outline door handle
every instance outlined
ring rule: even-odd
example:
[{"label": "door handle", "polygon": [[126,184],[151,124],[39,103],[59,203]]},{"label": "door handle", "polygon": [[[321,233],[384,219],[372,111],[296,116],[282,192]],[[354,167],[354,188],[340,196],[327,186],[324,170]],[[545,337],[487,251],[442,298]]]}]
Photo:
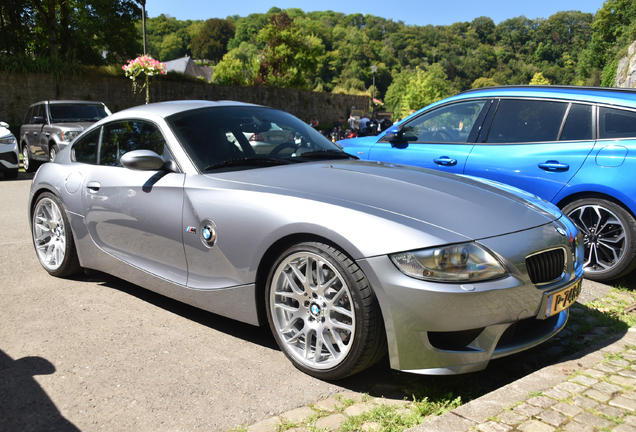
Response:
[{"label": "door handle", "polygon": [[450,158],[447,156],[442,156],[442,157],[434,159],[434,162],[439,165],[446,166],[453,166],[457,164],[457,160],[455,159]]},{"label": "door handle", "polygon": [[89,192],[94,193],[98,192],[101,186],[102,185],[98,182],[94,181],[90,182],[88,182],[86,186],[89,191]]},{"label": "door handle", "polygon": [[553,172],[559,172],[568,171],[569,169],[569,165],[560,163],[558,161],[554,160],[549,160],[549,161],[542,163],[538,164],[538,167],[546,171]]}]

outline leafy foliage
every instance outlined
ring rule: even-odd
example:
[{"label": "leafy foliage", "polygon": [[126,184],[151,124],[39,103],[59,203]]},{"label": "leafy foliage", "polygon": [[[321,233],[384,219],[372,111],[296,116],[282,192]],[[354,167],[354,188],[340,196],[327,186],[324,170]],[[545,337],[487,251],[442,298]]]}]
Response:
[{"label": "leafy foliage", "polygon": [[192,38],[191,45],[192,54],[198,58],[208,59],[215,61],[219,61],[227,51],[227,42],[234,37],[235,31],[235,26],[233,21],[217,19],[208,19],[201,30],[196,36]]},{"label": "leafy foliage", "polygon": [[323,53],[324,48],[317,37],[303,34],[301,30],[285,12],[281,12],[270,17],[270,22],[258,34],[257,41],[265,44],[265,49],[262,51],[257,79],[259,83],[277,87],[309,88],[311,82],[308,78],[309,73],[316,68],[319,55]]},{"label": "leafy foliage", "polygon": [[141,50],[141,44],[137,37],[135,24],[141,17],[141,10],[135,0],[4,0],[0,4],[0,40],[5,54],[41,57],[58,57],[66,61],[72,61],[87,65],[95,65],[121,62],[124,58],[136,55]]},{"label": "leafy foliage", "polygon": [[[225,84],[294,87],[330,92],[373,95],[384,100],[384,108],[404,114],[439,97],[482,86],[530,83],[538,75],[555,85],[612,85],[616,60],[636,37],[636,0],[606,0],[595,16],[577,11],[561,11],[547,18],[514,17],[496,24],[488,17],[479,17],[469,22],[459,22],[446,26],[413,26],[369,14],[347,14],[331,11],[306,12],[297,8],[271,8],[268,12],[203,21],[180,21],[164,15],[147,20],[148,53],[155,58],[165,61],[189,55],[210,60],[215,64],[213,81]],[[34,67],[26,58],[56,58],[85,65],[110,64],[134,57],[141,51],[141,24],[139,8],[134,0],[3,0],[0,4],[0,40],[6,57],[1,64],[5,70],[22,70]],[[371,66],[377,66],[374,89]]]}]

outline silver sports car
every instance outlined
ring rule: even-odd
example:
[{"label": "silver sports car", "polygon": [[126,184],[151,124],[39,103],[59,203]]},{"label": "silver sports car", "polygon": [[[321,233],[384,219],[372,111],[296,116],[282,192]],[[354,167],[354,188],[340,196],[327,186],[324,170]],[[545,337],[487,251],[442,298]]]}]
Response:
[{"label": "silver sports car", "polygon": [[[38,171],[32,183],[28,214],[36,253],[42,265],[53,276],[66,277],[84,268],[106,272],[177,300],[254,325],[269,325],[282,351],[297,368],[320,379],[339,379],[367,368],[388,353],[393,369],[425,374],[451,374],[483,370],[491,359],[519,352],[549,339],[565,326],[569,308],[581,290],[583,244],[575,227],[555,206],[525,192],[493,182],[410,167],[357,160],[293,116],[275,109],[234,102],[181,101],[153,104],[121,111],[94,124]],[[273,147],[266,155],[256,151],[248,133],[266,134],[274,127],[287,132],[288,140]]]}]

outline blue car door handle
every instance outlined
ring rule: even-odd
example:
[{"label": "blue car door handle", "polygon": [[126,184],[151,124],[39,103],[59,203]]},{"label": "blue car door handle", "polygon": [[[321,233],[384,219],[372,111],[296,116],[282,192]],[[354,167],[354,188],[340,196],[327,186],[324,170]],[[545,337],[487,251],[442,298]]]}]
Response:
[{"label": "blue car door handle", "polygon": [[453,166],[457,164],[457,160],[449,158],[448,156],[442,156],[442,157],[434,159],[434,162],[439,165],[448,166]]},{"label": "blue car door handle", "polygon": [[92,181],[90,182],[88,182],[86,186],[89,191],[90,192],[94,193],[98,192],[101,186],[100,182]]},{"label": "blue car door handle", "polygon": [[557,161],[553,160],[549,160],[549,161],[542,163],[538,164],[538,167],[546,171],[550,171],[559,172],[568,171],[569,169],[569,165],[560,163]]}]

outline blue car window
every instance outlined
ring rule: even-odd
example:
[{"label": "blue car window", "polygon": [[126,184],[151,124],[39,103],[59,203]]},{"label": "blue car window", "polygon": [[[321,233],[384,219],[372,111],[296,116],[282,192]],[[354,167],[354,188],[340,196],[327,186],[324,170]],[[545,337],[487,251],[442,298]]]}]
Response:
[{"label": "blue car window", "polygon": [[421,142],[441,142],[466,143],[473,127],[486,101],[484,100],[463,102],[445,106],[426,113],[404,125],[403,129],[403,135],[408,141]]},{"label": "blue car window", "polygon": [[568,114],[560,139],[560,141],[566,141],[593,140],[593,130],[592,105],[573,104]]},{"label": "blue car window", "polygon": [[502,99],[499,105],[488,134],[487,143],[517,143],[557,141],[564,116],[569,104],[564,102],[555,102],[536,100],[518,100]]},{"label": "blue car window", "polygon": [[606,138],[614,139],[619,138],[632,138],[636,137],[636,112],[615,109],[604,107],[600,107],[600,123],[599,121],[600,131],[599,136],[601,139]]}]

